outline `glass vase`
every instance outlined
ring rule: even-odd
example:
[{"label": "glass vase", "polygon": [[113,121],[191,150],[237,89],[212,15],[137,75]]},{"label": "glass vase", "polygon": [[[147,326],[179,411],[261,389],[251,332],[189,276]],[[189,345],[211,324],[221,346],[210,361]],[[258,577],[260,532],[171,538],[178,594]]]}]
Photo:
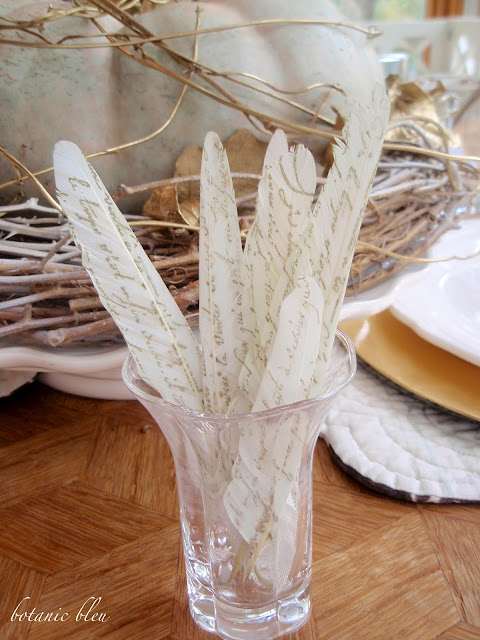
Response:
[{"label": "glass vase", "polygon": [[127,386],[151,414],[166,437],[174,458],[190,609],[191,615],[199,626],[224,638],[267,640],[295,631],[307,621],[311,607],[309,592],[311,577],[312,542],[312,468],[314,447],[330,404],[353,378],[356,365],[354,346],[345,335],[338,330],[321,396],[268,410],[244,415],[206,415],[166,402],[139,378],[133,359],[129,356],[124,364],[123,377]]}]

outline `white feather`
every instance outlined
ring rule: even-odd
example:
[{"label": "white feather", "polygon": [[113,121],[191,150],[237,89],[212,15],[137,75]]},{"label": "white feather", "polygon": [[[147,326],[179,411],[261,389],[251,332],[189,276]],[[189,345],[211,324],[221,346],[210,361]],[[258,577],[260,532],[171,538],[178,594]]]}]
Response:
[{"label": "white feather", "polygon": [[353,255],[373,179],[377,168],[389,115],[389,102],[383,86],[377,84],[372,94],[372,104],[366,105],[354,102],[343,130],[344,143],[337,141],[333,148],[334,163],[329,172],[326,183],[321,192],[314,210],[313,233],[305,241],[312,255],[313,274],[322,289],[325,301],[325,306],[322,324],[321,345],[312,393],[316,396],[320,393],[334,338],[339,315],[344,296]]},{"label": "white feather", "polygon": [[247,352],[248,332],[245,328],[244,292],[242,278],[242,246],[233,186],[227,156],[217,135],[211,132],[205,138],[201,171],[201,191],[199,257],[199,322],[203,356],[203,386],[206,411],[225,415],[233,410],[238,413],[249,411],[250,406],[238,387],[238,377]]},{"label": "white feather", "polygon": [[299,280],[293,292],[286,297],[281,306],[278,325],[272,348],[252,411],[258,411],[288,404],[308,398],[311,382],[315,369],[320,342],[321,326],[324,302],[320,286],[310,277],[304,277]]},{"label": "white feather", "polygon": [[200,351],[192,332],[176,303],[123,216],[106,190],[99,177],[88,163],[77,146],[71,142],[61,141],[54,146],[54,167],[58,198],[67,215],[75,242],[82,250],[82,260],[94,283],[103,304],[110,313],[120,329],[135,360],[140,376],[168,401],[197,410],[203,410],[201,382]]},{"label": "white feather", "polygon": [[[304,438],[305,422],[296,414],[282,421],[260,421],[254,428],[246,429],[238,444],[238,454],[232,470],[232,479],[225,494],[224,503],[229,516],[250,547],[250,559],[254,557],[256,548],[283,509],[292,485],[298,474]],[[276,337],[253,409],[258,411],[307,399],[315,367],[320,338],[323,297],[319,287],[311,277],[299,279],[298,285],[282,304]]]},{"label": "white feather", "polygon": [[263,163],[263,167],[276,165],[282,155],[286,154],[289,150],[288,140],[284,131],[280,129],[277,129],[272,136],[266,150]]},{"label": "white feather", "polygon": [[[269,350],[275,335],[280,304],[273,311],[271,303],[280,277],[284,272],[286,263],[300,237],[309,214],[316,187],[315,163],[311,154],[302,145],[289,152],[285,134],[279,130],[274,135],[267,150],[262,178],[259,184],[255,221],[247,236],[244,258],[247,308],[253,321],[253,348],[246,361],[246,366],[242,372],[241,382],[253,402],[260,378],[266,365]],[[293,290],[295,282],[291,281],[291,286],[287,294]]]},{"label": "white feather", "polygon": [[[353,253],[372,181],[377,167],[388,117],[388,102],[383,88],[379,86],[374,93],[372,105],[365,107],[356,103],[344,129],[345,144],[339,142],[334,154],[334,163],[313,213],[305,199],[301,225],[291,235],[294,240],[286,244],[266,225],[273,212],[259,208],[259,221],[252,237],[252,300],[261,293],[261,287],[255,291],[257,270],[265,269],[267,276],[261,283],[271,295],[266,304],[268,310],[257,315],[257,320],[278,315],[278,322],[273,321],[271,334],[264,331],[269,319],[256,329],[267,340],[260,345],[266,347],[263,357],[268,359],[253,407],[254,412],[314,396],[320,390],[334,338],[340,307],[342,303]],[[272,523],[280,517],[291,486],[291,480],[298,476],[305,425],[299,416],[295,424],[259,425],[256,432],[246,431],[239,441],[239,452],[232,470],[232,480],[225,495],[224,504],[233,522],[249,545],[249,558],[246,574],[252,566]],[[281,263],[273,245],[274,241],[284,250]],[[284,238],[289,236],[289,216],[283,228]],[[270,259],[274,266],[268,271]]]}]

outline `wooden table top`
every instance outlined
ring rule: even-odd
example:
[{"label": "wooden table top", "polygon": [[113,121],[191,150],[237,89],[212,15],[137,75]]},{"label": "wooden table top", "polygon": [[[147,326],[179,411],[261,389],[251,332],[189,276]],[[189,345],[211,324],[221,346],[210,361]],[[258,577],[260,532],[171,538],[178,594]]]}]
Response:
[{"label": "wooden table top", "polygon": [[[101,401],[66,395],[36,382],[0,402],[0,639],[5,640],[105,639],[110,640],[209,639],[215,637],[198,629],[189,617],[172,459],[165,439],[144,409],[137,402]],[[413,505],[382,497],[358,485],[334,465],[323,442],[317,444],[314,469],[314,529],[313,614],[306,626],[288,640],[480,640],[480,508],[476,506]],[[32,618],[42,611],[57,619],[41,622]],[[35,611],[31,620],[14,617],[18,613]]]}]

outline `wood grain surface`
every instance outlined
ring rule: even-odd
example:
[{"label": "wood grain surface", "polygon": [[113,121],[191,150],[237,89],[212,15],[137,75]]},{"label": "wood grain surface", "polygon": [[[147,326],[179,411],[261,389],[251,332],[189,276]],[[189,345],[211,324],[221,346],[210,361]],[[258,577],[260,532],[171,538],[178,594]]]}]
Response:
[{"label": "wood grain surface", "polygon": [[[189,614],[182,554],[173,462],[165,438],[138,402],[100,401],[63,394],[35,382],[0,402],[0,640],[161,640],[206,640],[213,637],[197,628]],[[301,631],[286,638],[296,640],[480,640],[480,508],[476,506],[413,505],[382,497],[356,483],[334,465],[324,444],[319,441],[314,457],[314,514],[313,615]],[[15,619],[14,610],[23,599],[18,611],[57,613],[57,620],[41,622]]]}]

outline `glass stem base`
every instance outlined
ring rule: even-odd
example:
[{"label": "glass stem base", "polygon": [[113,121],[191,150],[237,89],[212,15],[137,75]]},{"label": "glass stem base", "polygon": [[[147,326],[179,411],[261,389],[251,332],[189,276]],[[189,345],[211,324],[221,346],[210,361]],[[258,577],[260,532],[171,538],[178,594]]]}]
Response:
[{"label": "glass stem base", "polygon": [[311,604],[309,594],[309,584],[304,584],[301,589],[291,596],[277,601],[274,605],[256,608],[247,608],[235,606],[221,601],[213,596],[211,592],[203,586],[199,592],[195,592],[190,582],[189,588],[190,611],[194,620],[202,629],[216,634],[226,640],[271,640],[296,631],[307,622],[311,612]]}]

